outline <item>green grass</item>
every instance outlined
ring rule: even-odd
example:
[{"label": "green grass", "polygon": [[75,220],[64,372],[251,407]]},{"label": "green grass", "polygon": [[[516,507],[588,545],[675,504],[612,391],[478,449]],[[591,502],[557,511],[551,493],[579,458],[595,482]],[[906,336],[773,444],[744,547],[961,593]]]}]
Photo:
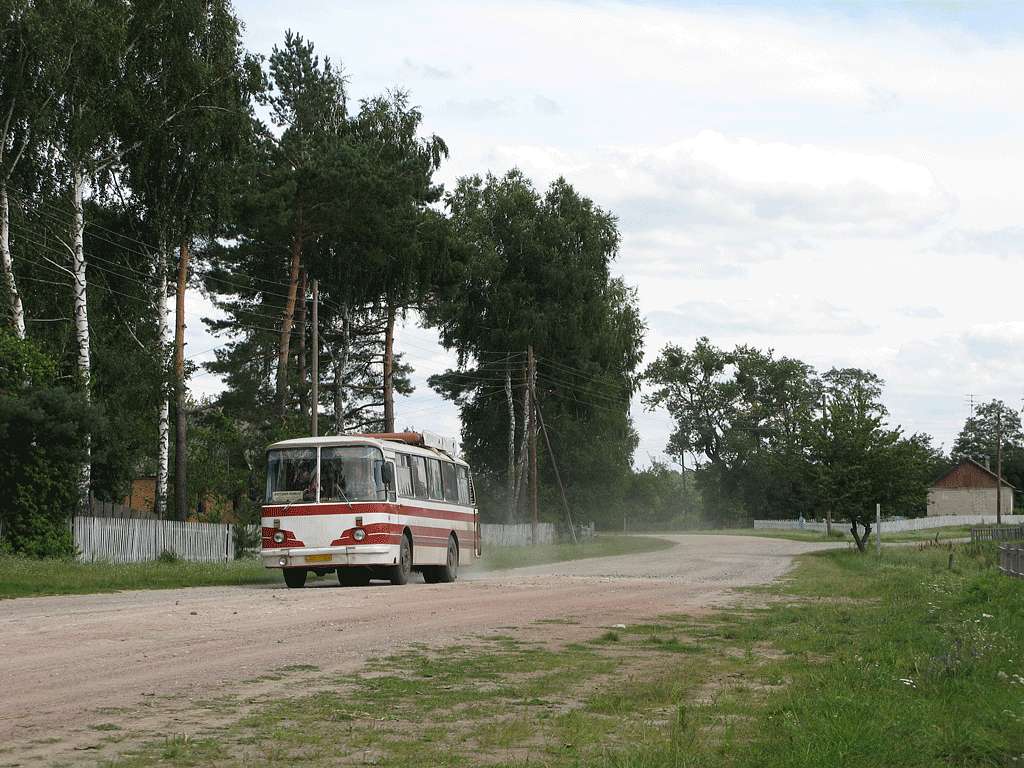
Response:
[{"label": "green grass", "polygon": [[200,586],[250,584],[280,581],[280,575],[275,571],[266,569],[255,559],[215,563],[173,562],[155,562],[124,564],[96,563],[83,563],[68,559],[37,560],[13,556],[0,556],[0,598],[69,594],[82,594],[137,589],[157,589]]},{"label": "green grass", "polygon": [[[806,530],[766,529],[745,528],[741,529],[711,529],[680,532],[707,535],[727,535],[750,536],[812,542],[837,541],[846,541],[853,543],[846,524],[841,522],[833,524],[833,533],[831,539],[822,532]],[[970,537],[970,526],[950,526],[895,533],[887,533],[883,522],[883,543],[921,542],[934,540],[937,534],[940,541]],[[870,544],[874,546],[874,530]]]},{"label": "green grass", "polygon": [[480,563],[481,567],[487,570],[506,569],[588,558],[634,554],[655,551],[670,548],[675,545],[669,541],[650,536],[602,535],[578,544],[560,544],[516,547],[485,547]]},{"label": "green grass", "polygon": [[[1007,766],[1024,762],[1024,678],[1013,678],[1024,673],[1024,582],[1001,576],[992,566],[993,548],[964,547],[891,550],[880,560],[845,550],[805,556],[791,579],[783,586],[761,591],[786,596],[787,602],[754,612],[723,616],[703,628],[703,641],[744,653],[734,673],[751,684],[721,689],[713,705],[696,710],[685,754],[672,750],[666,735],[660,747],[631,750],[608,763],[623,767],[722,764],[743,768],[785,766]],[[767,663],[757,655],[771,648]],[[949,552],[954,552],[954,568],[949,568]]]}]

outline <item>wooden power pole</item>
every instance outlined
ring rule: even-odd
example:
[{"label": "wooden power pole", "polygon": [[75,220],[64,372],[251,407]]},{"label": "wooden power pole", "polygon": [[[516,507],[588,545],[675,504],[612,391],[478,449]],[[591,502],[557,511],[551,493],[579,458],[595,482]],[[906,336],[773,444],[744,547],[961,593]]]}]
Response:
[{"label": "wooden power pole", "polygon": [[311,423],[311,435],[314,437],[318,436],[319,390],[318,384],[319,376],[319,349],[318,326],[318,280],[314,278],[312,286],[312,352],[310,405]]},{"label": "wooden power pole", "polygon": [[1002,499],[1002,478],[1001,474],[1002,458],[1002,424],[1001,411],[997,411],[996,426],[996,437],[997,441],[996,450],[996,467],[997,485],[996,492],[997,502],[996,507],[997,525],[1001,525]]},{"label": "wooden power pole", "polygon": [[[535,546],[538,542],[538,480],[537,457],[537,418],[529,419],[529,443],[531,526],[532,542]],[[535,413],[536,403],[535,385],[536,379],[536,365],[532,344],[528,349],[528,378],[529,399],[531,411]]]}]

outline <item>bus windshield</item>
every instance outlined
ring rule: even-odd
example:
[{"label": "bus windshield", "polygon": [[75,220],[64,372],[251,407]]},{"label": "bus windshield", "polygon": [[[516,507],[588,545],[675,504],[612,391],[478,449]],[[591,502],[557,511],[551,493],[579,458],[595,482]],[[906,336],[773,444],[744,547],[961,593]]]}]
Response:
[{"label": "bus windshield", "polygon": [[384,484],[382,470],[384,459],[380,449],[368,446],[344,446],[321,448],[321,481],[320,502],[387,501],[387,490]]},{"label": "bus windshield", "polygon": [[316,448],[275,449],[268,452],[268,465],[266,502],[280,504],[311,503],[316,501],[317,479]]}]

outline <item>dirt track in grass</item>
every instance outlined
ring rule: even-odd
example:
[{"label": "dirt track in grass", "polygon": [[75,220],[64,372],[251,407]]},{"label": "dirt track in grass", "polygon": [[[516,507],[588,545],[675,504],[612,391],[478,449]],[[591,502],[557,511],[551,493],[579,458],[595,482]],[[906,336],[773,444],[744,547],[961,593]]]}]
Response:
[{"label": "dirt track in grass", "polygon": [[588,559],[484,573],[467,567],[456,584],[340,588],[333,573],[298,591],[275,585],[200,588],[16,599],[4,602],[0,651],[0,746],[0,765],[22,762],[94,762],[107,750],[95,746],[111,713],[143,713],[149,729],[165,721],[167,734],[176,733],[175,714],[190,702],[232,694],[273,696],[298,693],[288,675],[276,676],[275,671],[296,665],[312,665],[324,672],[344,673],[415,643],[442,645],[477,635],[510,634],[526,639],[542,639],[554,629],[547,621],[571,618],[575,623],[557,625],[559,640],[593,636],[597,628],[629,623],[668,613],[702,613],[735,601],[734,588],[764,584],[786,573],[795,554],[841,545],[748,537],[665,535],[675,547],[637,555]]}]

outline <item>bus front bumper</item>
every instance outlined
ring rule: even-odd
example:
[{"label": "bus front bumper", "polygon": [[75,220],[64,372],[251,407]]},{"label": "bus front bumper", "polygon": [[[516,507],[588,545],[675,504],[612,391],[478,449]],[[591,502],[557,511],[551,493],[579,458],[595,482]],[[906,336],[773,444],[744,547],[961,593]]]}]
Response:
[{"label": "bus front bumper", "polygon": [[356,545],[317,548],[263,549],[260,556],[265,568],[314,567],[331,568],[342,566],[386,566],[396,564],[399,553],[399,545],[360,544]]}]

